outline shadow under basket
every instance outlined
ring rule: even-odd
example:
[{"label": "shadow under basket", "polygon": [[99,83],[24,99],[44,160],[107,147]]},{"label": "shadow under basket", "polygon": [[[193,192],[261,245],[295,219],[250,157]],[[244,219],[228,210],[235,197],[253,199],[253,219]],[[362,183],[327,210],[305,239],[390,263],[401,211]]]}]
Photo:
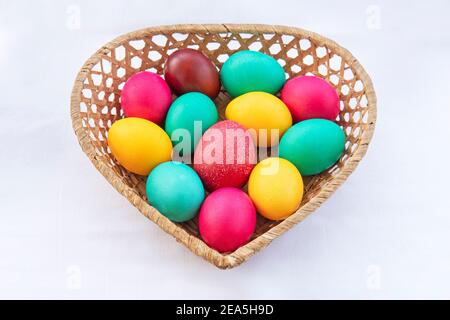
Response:
[{"label": "shadow under basket", "polygon": [[[311,32],[291,27],[264,25],[235,25],[216,24],[212,25],[177,25],[153,27],[126,34],[106,44],[86,62],[76,78],[71,99],[71,115],[74,129],[83,150],[95,166],[117,191],[127,198],[140,212],[195,253],[220,268],[231,268],[237,266],[268,245],[276,238],[300,222],[323,203],[349,176],[365,154],[373,133],[376,119],[376,97],[372,83],[367,73],[351,53],[333,41]],[[119,164],[111,154],[107,144],[107,131],[114,122],[123,117],[120,102],[121,89],[128,78],[137,72],[145,70],[163,74],[164,62],[170,54],[181,48],[192,48],[202,51],[219,69],[229,56],[235,52],[246,49],[263,52],[272,56],[283,66],[288,79],[299,75],[314,75],[325,79],[337,89],[340,97],[340,111],[338,123],[344,130],[346,135],[345,152],[334,166],[322,174],[304,179],[305,191],[302,203],[298,210],[284,221],[270,221],[259,216],[255,232],[250,242],[233,252],[222,254],[207,246],[200,237],[196,219],[183,223],[173,223],[146,202],[145,187],[146,178],[130,173]],[[223,89],[215,100],[221,119],[224,119],[224,109],[231,98]]]}]

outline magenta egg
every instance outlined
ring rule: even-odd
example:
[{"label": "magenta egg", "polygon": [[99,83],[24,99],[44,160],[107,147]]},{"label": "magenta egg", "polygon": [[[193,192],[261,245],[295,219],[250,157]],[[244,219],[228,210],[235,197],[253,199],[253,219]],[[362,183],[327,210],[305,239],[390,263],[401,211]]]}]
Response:
[{"label": "magenta egg", "polygon": [[297,122],[309,119],[320,118],[335,121],[337,116],[339,113],[339,97],[335,88],[326,81],[316,76],[299,76],[287,81],[282,90],[281,95],[281,99],[288,107],[292,115],[294,122]]},{"label": "magenta egg", "polygon": [[161,125],[164,120],[168,110],[172,101],[172,96],[171,91],[165,80],[155,73],[143,71],[145,72],[140,72],[130,77],[125,84],[121,94],[121,106],[126,117],[136,117],[145,119]]},{"label": "magenta egg", "polygon": [[247,194],[241,190],[236,188],[222,188],[215,191],[208,196],[204,202],[200,210],[198,223],[201,236],[207,245],[220,252],[232,252],[248,242],[255,230],[256,224],[256,210],[251,200]]}]

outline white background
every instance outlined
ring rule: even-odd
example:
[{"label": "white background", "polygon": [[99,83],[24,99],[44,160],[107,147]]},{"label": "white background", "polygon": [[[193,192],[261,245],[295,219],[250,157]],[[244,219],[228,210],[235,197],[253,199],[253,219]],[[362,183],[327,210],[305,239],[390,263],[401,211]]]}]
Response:
[{"label": "white background", "polygon": [[[201,1],[14,1],[0,0],[0,298],[156,298],[160,299],[227,298],[303,298],[450,298],[450,211],[449,200],[450,128],[450,3],[446,1],[322,1],[205,0]],[[177,23],[219,23],[223,22],[281,24],[301,27],[318,32],[339,42],[357,57],[372,77],[378,97],[378,120],[375,135],[366,157],[344,185],[326,203],[304,222],[275,241],[270,246],[236,269],[221,271],[194,255],[146,219],[108,184],[81,151],[71,127],[69,104],[71,88],[77,72],[87,58],[102,45],[118,35],[147,26]]]}]

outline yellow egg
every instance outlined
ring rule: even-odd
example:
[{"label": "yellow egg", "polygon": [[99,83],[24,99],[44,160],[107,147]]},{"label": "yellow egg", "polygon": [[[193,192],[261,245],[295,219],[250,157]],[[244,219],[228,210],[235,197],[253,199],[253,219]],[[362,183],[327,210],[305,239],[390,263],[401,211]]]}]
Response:
[{"label": "yellow egg", "polygon": [[[227,119],[232,120],[240,124],[247,129],[253,129],[249,131],[255,136],[259,146],[266,146],[277,145],[281,137],[284,133],[292,124],[292,117],[288,108],[279,98],[271,94],[263,92],[251,92],[242,95],[232,100],[228,105],[225,111],[225,115]],[[278,135],[272,140],[271,138],[273,134]]]},{"label": "yellow egg", "polygon": [[139,118],[124,118],[113,123],[108,132],[108,144],[113,155],[121,165],[131,172],[141,175],[148,175],[153,168],[159,164],[171,160],[172,150],[172,144],[170,139],[163,129],[151,121]]},{"label": "yellow egg", "polygon": [[265,159],[256,165],[250,176],[248,186],[248,191],[249,195],[256,207],[258,212],[266,218],[272,220],[281,220],[286,218],[298,209],[302,199],[304,190],[302,177],[297,168],[291,163],[285,159],[272,157]]}]

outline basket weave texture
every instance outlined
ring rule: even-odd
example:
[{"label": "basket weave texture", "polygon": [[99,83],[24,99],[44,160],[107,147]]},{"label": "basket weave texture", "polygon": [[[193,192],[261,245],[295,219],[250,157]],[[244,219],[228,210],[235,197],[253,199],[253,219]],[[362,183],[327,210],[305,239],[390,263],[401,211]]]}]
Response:
[{"label": "basket weave texture", "polygon": [[[73,127],[82,149],[104,177],[144,215],[195,253],[220,268],[231,268],[237,266],[268,245],[273,240],[300,222],[324,202],[350,175],[365,154],[374,130],[376,118],[376,98],[371,79],[351,53],[334,42],[319,35],[299,28],[265,25],[216,25],[178,25],[153,27],[126,34],[105,45],[87,60],[76,78],[71,99],[71,114]],[[305,192],[301,207],[286,220],[276,222],[267,220],[259,216],[255,233],[249,243],[233,252],[222,254],[208,247],[200,238],[196,219],[183,223],[173,223],[146,202],[145,187],[145,178],[128,172],[112,156],[107,144],[107,132],[113,122],[123,117],[120,102],[120,93],[126,80],[137,72],[145,70],[163,74],[164,62],[171,53],[180,48],[192,48],[202,51],[220,69],[222,64],[234,52],[248,49],[263,52],[272,56],[283,66],[288,78],[300,75],[314,75],[324,78],[339,91],[341,108],[338,123],[346,133],[345,151],[337,164],[322,174],[304,179]],[[221,119],[224,119],[224,109],[231,98],[223,89],[215,100]]]}]

